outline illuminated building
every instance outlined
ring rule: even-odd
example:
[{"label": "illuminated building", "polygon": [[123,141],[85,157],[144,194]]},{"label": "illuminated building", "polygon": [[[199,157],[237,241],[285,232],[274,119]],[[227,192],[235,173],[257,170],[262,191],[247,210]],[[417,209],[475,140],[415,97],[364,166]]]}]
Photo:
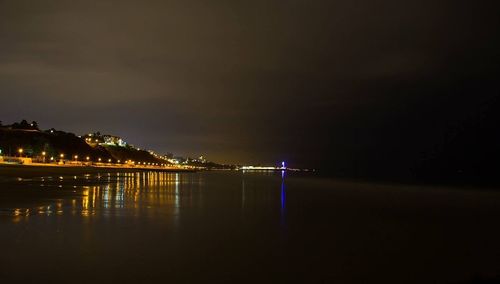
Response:
[{"label": "illuminated building", "polygon": [[92,133],[85,135],[81,137],[86,143],[92,146],[100,145],[115,146],[126,147],[127,143],[121,138],[117,136],[111,135],[102,135],[98,132],[96,133]]}]

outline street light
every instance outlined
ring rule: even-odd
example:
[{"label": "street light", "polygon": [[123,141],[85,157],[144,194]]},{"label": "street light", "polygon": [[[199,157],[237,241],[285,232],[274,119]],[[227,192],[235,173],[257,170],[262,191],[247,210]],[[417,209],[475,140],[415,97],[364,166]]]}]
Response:
[{"label": "street light", "polygon": [[24,151],[22,148],[20,148],[19,147],[18,152],[21,157]]},{"label": "street light", "polygon": [[46,152],[44,151],[42,151],[43,161],[44,164],[45,162],[46,156]]},{"label": "street light", "polygon": [[90,159],[89,155],[88,157],[87,155],[86,160],[89,161]]},{"label": "street light", "polygon": [[100,163],[102,159],[100,158],[98,158],[98,160]]},{"label": "street light", "polygon": [[78,158],[78,155],[75,155],[74,158],[76,162]]}]

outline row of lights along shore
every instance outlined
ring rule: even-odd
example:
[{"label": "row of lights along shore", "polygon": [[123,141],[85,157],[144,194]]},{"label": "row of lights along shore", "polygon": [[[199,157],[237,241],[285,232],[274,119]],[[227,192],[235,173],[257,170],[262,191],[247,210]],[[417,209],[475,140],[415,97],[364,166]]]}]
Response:
[{"label": "row of lights along shore", "polygon": [[[142,165],[147,166],[145,165],[152,166],[166,166],[166,164],[154,163],[148,162],[150,163],[144,162],[136,162],[131,160],[127,160],[125,164]],[[47,154],[44,150],[41,154],[43,158],[44,163],[47,155]],[[24,152],[24,149],[20,148],[19,147],[18,152],[21,157]],[[75,162],[79,160],[79,155],[74,155],[73,158]],[[65,158],[65,154],[61,153],[59,156],[60,160],[62,160]],[[86,156],[84,161],[91,162],[91,158],[88,156]],[[50,160],[50,161],[54,161],[56,159],[52,156],[51,155]],[[96,162],[102,162],[102,158],[98,158]],[[107,161],[108,163],[112,163],[112,159],[108,159]],[[117,164],[121,164],[121,160],[117,160],[116,162]]]}]

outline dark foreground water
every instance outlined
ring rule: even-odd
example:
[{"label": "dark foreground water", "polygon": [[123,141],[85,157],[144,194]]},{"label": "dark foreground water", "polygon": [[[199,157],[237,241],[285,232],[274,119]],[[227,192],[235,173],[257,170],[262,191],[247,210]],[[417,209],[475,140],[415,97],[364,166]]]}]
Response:
[{"label": "dark foreground water", "polygon": [[3,178],[0,182],[0,283],[174,283],[291,283],[462,283],[482,279],[496,279],[500,272],[500,192],[473,189],[463,190],[456,189],[351,183],[318,178],[276,174],[221,172],[196,173],[136,173],[21,179]]}]

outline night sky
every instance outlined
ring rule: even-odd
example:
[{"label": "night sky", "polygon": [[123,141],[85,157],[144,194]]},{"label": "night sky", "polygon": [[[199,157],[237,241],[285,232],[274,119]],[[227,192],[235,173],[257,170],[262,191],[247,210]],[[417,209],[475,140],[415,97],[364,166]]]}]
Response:
[{"label": "night sky", "polygon": [[[0,0],[0,87],[1,105],[0,120],[8,124],[22,119],[37,120],[43,129],[52,127],[81,134],[91,131],[120,135],[136,146],[183,155],[206,155],[208,159],[223,162],[274,164],[284,159],[296,166],[323,168],[338,172],[353,174],[407,172],[427,166],[453,168],[450,164],[470,165],[486,157],[497,157],[498,129],[495,122],[499,93],[500,55],[498,10],[493,1],[296,1],[255,0],[251,1],[14,1]],[[463,158],[455,163],[448,158],[458,156]]]}]

